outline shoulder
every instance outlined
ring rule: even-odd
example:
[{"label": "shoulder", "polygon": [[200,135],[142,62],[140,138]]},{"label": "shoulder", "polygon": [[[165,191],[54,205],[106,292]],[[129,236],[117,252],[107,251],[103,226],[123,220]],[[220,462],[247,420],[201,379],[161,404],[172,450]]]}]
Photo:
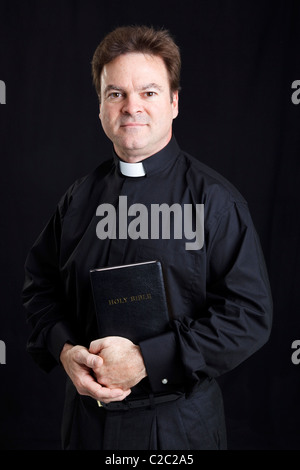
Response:
[{"label": "shoulder", "polygon": [[246,203],[245,199],[240,192],[231,182],[218,172],[212,168],[202,162],[198,159],[185,152],[181,152],[181,157],[187,167],[189,179],[193,182],[198,186],[207,193],[212,191],[214,192],[219,192],[223,194],[224,197],[226,194],[229,199],[233,199],[237,202]]},{"label": "shoulder", "polygon": [[194,200],[200,203],[204,204],[204,208],[206,216],[206,222],[208,226],[212,225],[218,220],[233,210],[237,210],[242,213],[248,213],[248,205],[246,200],[237,188],[227,179],[215,170],[188,153],[182,151],[180,155],[180,163],[184,167],[180,170],[185,171],[188,186]]},{"label": "shoulder", "polygon": [[99,187],[101,183],[113,170],[114,166],[112,157],[111,159],[106,160],[93,170],[89,173],[77,179],[70,185],[61,198],[58,204],[58,208],[63,216],[71,203],[75,200],[83,202],[89,198],[93,192],[95,188]]}]

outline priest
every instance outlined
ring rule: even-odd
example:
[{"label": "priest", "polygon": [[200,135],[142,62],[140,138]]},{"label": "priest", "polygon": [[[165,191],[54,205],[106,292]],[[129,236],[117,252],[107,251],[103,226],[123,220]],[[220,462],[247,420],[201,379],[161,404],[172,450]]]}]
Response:
[{"label": "priest", "polygon": [[[226,425],[221,391],[216,378],[238,366],[265,344],[269,337],[272,323],[272,301],[268,277],[261,247],[246,201],[236,188],[220,175],[180,148],[172,130],[173,121],[178,115],[181,59],[179,49],[168,31],[142,26],[118,27],[104,38],[95,51],[92,62],[93,81],[99,100],[99,116],[103,130],[112,143],[112,155],[100,155],[104,162],[89,174],[77,180],[63,195],[48,223],[29,252],[25,267],[26,274],[23,297],[31,332],[28,342],[28,351],[40,367],[48,372],[55,366],[64,367],[67,379],[62,434],[62,449],[174,450],[181,449],[226,449]],[[162,264],[166,285],[170,316],[168,330],[135,344],[123,336],[99,337],[89,274],[91,269],[148,261],[159,260]],[[170,217],[171,226],[167,238],[157,226],[153,237],[130,237],[120,224],[124,215],[119,204],[121,196],[126,198],[128,208],[136,204],[145,206],[150,214],[153,204],[170,208],[176,205],[191,207],[188,223],[195,228],[197,206],[203,207],[203,242],[194,249],[186,249],[191,241],[183,231],[174,230],[174,218]],[[97,236],[97,208],[106,204],[114,206],[116,213],[114,233],[122,236]]]}]

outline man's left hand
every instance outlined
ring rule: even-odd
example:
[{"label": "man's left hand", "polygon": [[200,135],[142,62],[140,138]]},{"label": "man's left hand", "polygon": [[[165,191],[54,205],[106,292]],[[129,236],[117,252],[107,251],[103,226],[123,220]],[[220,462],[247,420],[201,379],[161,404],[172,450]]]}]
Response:
[{"label": "man's left hand", "polygon": [[99,354],[103,360],[103,364],[93,370],[98,383],[109,388],[119,388],[127,391],[138,383],[147,375],[145,366],[141,352],[139,347],[126,338],[114,336],[103,338],[91,342],[89,350],[91,354]]}]

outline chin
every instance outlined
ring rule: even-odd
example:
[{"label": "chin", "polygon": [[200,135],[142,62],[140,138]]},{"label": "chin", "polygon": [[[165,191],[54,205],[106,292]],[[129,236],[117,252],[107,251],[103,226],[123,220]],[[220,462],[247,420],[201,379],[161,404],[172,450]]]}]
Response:
[{"label": "chin", "polygon": [[118,141],[118,146],[126,151],[127,150],[128,151],[141,150],[147,147],[148,142],[147,142],[140,140],[126,139],[122,139]]}]

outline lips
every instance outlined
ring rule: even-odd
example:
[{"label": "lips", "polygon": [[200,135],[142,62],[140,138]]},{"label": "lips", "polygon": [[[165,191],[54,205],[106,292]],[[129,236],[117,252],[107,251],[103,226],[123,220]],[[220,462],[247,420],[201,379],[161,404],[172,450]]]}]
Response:
[{"label": "lips", "polygon": [[148,125],[144,123],[123,123],[125,124],[121,124],[120,127],[142,127]]}]

